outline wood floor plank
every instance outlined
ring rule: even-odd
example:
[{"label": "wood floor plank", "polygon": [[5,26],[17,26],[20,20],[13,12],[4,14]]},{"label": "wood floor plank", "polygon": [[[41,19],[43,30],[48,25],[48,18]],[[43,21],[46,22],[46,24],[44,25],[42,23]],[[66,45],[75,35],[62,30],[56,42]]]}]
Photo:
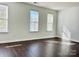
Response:
[{"label": "wood floor plank", "polygon": [[34,41],[30,41],[26,42],[28,41],[24,42],[20,42],[16,43],[18,42],[13,43],[1,44],[0,47],[0,57],[72,57],[70,56],[75,57],[79,57],[79,43],[73,42],[63,42],[59,40],[57,39],[59,38],[55,39],[54,39],[50,38],[52,39],[40,40]]}]

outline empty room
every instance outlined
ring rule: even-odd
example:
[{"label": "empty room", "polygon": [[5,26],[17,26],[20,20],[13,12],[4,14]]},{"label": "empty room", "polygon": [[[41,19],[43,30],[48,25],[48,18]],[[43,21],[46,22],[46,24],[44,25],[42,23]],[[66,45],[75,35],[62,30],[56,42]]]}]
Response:
[{"label": "empty room", "polygon": [[78,21],[79,23],[79,2],[0,2],[0,57],[79,57],[79,26]]}]

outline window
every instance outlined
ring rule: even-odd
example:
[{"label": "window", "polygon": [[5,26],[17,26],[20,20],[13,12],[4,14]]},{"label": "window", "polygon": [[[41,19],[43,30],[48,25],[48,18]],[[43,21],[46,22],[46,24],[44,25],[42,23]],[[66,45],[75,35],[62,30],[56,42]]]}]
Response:
[{"label": "window", "polygon": [[53,14],[47,14],[47,31],[52,31],[53,29]]},{"label": "window", "polygon": [[4,5],[0,5],[0,32],[8,32],[8,6]]},{"label": "window", "polygon": [[33,32],[38,31],[38,25],[39,17],[39,13],[37,11],[31,10],[30,13],[30,31]]}]

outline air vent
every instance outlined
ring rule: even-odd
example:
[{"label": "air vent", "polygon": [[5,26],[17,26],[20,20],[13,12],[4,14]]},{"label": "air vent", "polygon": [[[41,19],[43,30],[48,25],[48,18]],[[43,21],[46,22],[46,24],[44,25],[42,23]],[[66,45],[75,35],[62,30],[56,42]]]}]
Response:
[{"label": "air vent", "polygon": [[39,4],[37,2],[33,2],[35,4]]}]

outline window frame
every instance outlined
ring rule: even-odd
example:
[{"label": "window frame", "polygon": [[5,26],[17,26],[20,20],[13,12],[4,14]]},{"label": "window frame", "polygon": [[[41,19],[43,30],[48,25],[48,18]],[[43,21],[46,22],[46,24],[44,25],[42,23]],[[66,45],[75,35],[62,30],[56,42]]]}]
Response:
[{"label": "window frame", "polygon": [[5,9],[6,16],[2,18],[2,19],[6,21],[6,27],[7,25],[6,30],[8,31],[0,31],[0,33],[8,33],[9,32],[9,28],[8,23],[9,23],[8,18],[8,11],[9,13],[8,9],[9,11],[8,5],[4,4],[0,4],[0,6],[5,7],[6,11]]},{"label": "window frame", "polygon": [[[47,17],[46,28],[47,33],[48,32],[52,32],[54,29],[54,25],[53,27],[54,23],[54,14],[52,13],[47,13]],[[51,14],[53,17],[53,19],[51,23],[48,23],[48,14]],[[52,30],[48,30],[48,24],[52,24]]]},{"label": "window frame", "polygon": [[[40,32],[39,31],[39,22],[40,14],[38,10],[32,9],[29,11],[29,31],[32,33]],[[31,22],[31,12],[30,14],[31,11],[35,11],[38,12],[38,30],[36,31],[32,31],[30,30]]]}]

